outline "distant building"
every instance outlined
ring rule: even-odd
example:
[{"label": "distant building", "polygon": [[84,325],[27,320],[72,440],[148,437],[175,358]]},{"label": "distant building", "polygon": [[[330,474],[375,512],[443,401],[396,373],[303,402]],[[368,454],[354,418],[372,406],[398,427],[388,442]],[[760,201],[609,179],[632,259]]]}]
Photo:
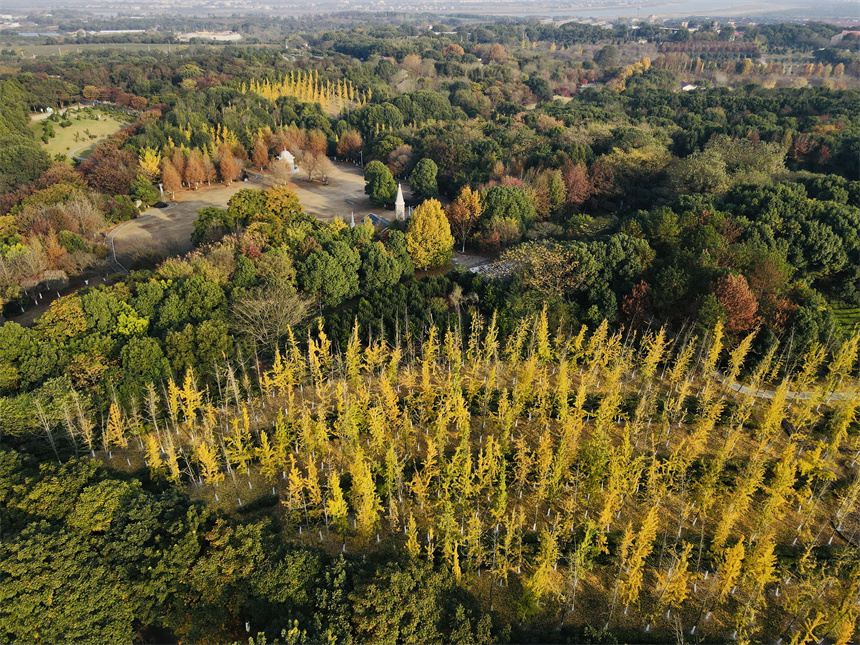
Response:
[{"label": "distant building", "polygon": [[839,43],[843,40],[846,35],[855,35],[860,36],[860,31],[852,30],[843,30],[841,33],[834,36],[830,40],[830,44],[835,44]]},{"label": "distant building", "polygon": [[176,37],[181,42],[187,42],[193,39],[199,39],[219,41],[237,41],[242,40],[242,35],[238,33],[225,31],[220,32],[210,31],[203,31],[199,32],[190,32],[181,34]]},{"label": "distant building", "polygon": [[680,88],[684,91],[692,91],[698,89],[699,86],[691,84],[687,84]]}]

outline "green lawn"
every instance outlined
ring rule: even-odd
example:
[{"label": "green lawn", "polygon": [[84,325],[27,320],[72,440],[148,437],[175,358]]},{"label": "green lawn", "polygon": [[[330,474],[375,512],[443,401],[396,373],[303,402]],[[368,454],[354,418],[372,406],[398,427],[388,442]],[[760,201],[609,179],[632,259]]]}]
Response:
[{"label": "green lawn", "polygon": [[838,309],[834,310],[835,317],[839,325],[844,329],[849,330],[853,330],[860,326],[860,308],[850,308],[846,309]]},{"label": "green lawn", "polygon": [[[221,43],[209,44],[183,44],[113,43],[72,44],[55,45],[33,44],[20,42],[10,43],[8,47],[24,58],[57,56],[97,51],[114,50],[121,51],[168,52],[175,53],[190,49],[194,51],[215,50],[222,48],[226,45]],[[253,45],[243,44],[242,47],[261,48],[271,47],[271,44],[262,43]]]},{"label": "green lawn", "polygon": [[[61,127],[58,123],[52,122],[56,136],[48,140],[43,146],[52,158],[57,154],[66,154],[70,156],[75,153],[80,157],[86,157],[92,147],[120,129],[124,124],[104,114],[100,115],[102,119],[84,118],[77,120],[73,113],[70,113],[71,127]],[[42,138],[44,121],[37,121],[32,124],[36,138]]]},{"label": "green lawn", "polygon": [[47,45],[35,44],[15,45],[11,48],[28,58],[33,56],[42,57],[46,56],[63,55],[93,51],[113,50],[167,52],[169,47],[171,52],[178,51],[188,46],[182,45],[153,44],[137,43],[104,43],[102,44],[79,44]]}]

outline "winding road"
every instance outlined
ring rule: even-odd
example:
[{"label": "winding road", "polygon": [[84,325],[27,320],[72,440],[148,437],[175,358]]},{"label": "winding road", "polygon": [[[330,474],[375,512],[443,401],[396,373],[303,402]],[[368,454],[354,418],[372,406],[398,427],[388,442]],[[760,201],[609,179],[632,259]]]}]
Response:
[{"label": "winding road", "polygon": [[[759,388],[751,388],[736,381],[729,384],[728,388],[738,393],[745,395],[751,394],[755,397],[765,399],[773,399],[776,394],[774,390],[770,390]],[[829,393],[826,403],[829,403],[834,400],[845,400],[860,398],[860,392],[856,391],[834,391]],[[800,392],[788,391],[786,394],[786,400],[807,400],[815,394],[814,392]],[[716,373],[717,381],[724,382],[724,378],[722,374]]]}]

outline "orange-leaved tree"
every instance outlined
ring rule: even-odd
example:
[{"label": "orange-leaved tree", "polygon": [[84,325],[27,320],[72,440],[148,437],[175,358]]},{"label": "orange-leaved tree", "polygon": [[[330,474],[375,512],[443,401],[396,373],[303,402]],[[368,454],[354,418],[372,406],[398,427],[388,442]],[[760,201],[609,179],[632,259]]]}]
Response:
[{"label": "orange-leaved tree", "polygon": [[759,322],[758,309],[758,302],[753,294],[745,277],[739,274],[730,274],[718,280],[714,286],[714,294],[726,312],[728,320],[726,328],[730,334],[739,334],[749,331]]},{"label": "orange-leaved tree", "polygon": [[465,186],[454,201],[444,210],[452,232],[461,245],[462,250],[465,251],[465,243],[471,233],[479,223],[483,210],[479,192],[472,190],[469,186]]}]

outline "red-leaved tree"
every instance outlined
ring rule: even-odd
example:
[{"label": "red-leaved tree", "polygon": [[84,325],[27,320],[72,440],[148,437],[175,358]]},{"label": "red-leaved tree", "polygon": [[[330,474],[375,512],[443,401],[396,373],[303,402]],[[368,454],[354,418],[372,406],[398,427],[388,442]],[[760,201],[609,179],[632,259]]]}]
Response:
[{"label": "red-leaved tree", "polygon": [[640,283],[634,286],[632,292],[624,297],[622,301],[622,311],[629,326],[633,329],[640,329],[644,327],[651,314],[652,304],[649,292],[649,286],[645,281],[641,281]]},{"label": "red-leaved tree", "polygon": [[745,276],[737,274],[730,274],[714,282],[713,292],[718,301],[724,308],[729,318],[725,329],[731,334],[736,335],[749,331],[759,322],[758,307],[758,302],[751,290]]},{"label": "red-leaved tree", "polygon": [[567,190],[566,197],[567,203],[575,210],[579,210],[592,194],[593,188],[585,165],[581,163],[576,164],[569,162],[562,169],[562,175]]}]

